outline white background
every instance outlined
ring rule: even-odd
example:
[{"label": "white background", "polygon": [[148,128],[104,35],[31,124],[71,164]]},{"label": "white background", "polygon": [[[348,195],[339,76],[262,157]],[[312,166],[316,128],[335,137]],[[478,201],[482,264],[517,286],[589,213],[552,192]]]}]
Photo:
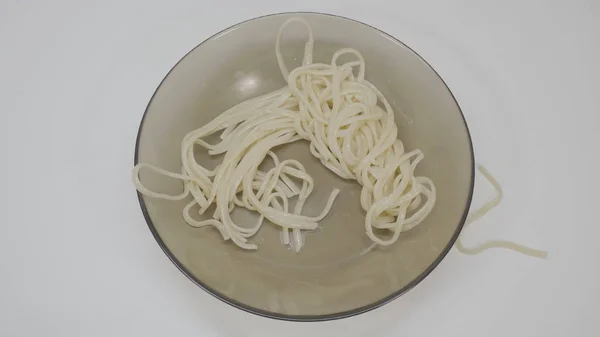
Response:
[{"label": "white background", "polygon": [[[0,336],[370,336],[599,336],[597,315],[600,311],[599,177],[600,75],[600,6],[598,1],[463,1],[315,0],[185,1],[38,1],[2,0],[0,8]],[[325,323],[301,324],[264,319],[232,308],[200,290],[173,266],[154,241],[142,217],[130,179],[136,130],[146,104],[165,73],[192,47],[219,30],[243,20],[268,13],[296,10],[322,11],[350,17],[379,27],[413,47],[439,71],[459,100],[473,134],[477,159],[495,173],[505,188],[505,203],[470,229],[464,238],[470,245],[489,238],[506,238],[550,251],[549,260],[535,260],[501,249],[470,258],[453,250],[435,271],[412,291],[383,308],[349,319]],[[492,192],[478,177],[475,204],[481,204]]]}]

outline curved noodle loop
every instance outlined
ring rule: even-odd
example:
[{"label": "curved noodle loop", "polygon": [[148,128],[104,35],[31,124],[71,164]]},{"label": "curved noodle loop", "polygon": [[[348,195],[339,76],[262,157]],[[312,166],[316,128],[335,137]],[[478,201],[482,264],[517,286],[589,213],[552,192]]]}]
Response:
[{"label": "curved noodle loop", "polygon": [[[512,250],[519,253],[533,257],[544,259],[547,259],[548,252],[532,248],[509,241],[501,240],[490,240],[472,248],[464,246],[462,239],[463,232],[457,239],[455,245],[460,252],[467,255],[475,255],[492,248],[502,248]],[[490,183],[497,190],[497,195],[492,199],[480,208],[476,210],[467,217],[464,227],[481,218],[500,203],[503,196],[503,192],[500,184],[483,165],[478,165],[478,170]]]},{"label": "curved noodle loop", "polygon": [[[225,240],[230,240],[243,249],[257,249],[256,245],[248,242],[248,238],[256,234],[265,219],[282,228],[282,242],[299,251],[304,243],[302,231],[315,229],[331,208],[339,190],[332,192],[322,214],[313,218],[302,214],[303,207],[315,184],[300,162],[293,160],[281,161],[272,151],[275,147],[303,139],[308,141],[311,154],[330,170],[342,178],[356,180],[362,187],[360,198],[361,205],[366,213],[365,232],[375,244],[389,245],[395,242],[401,233],[417,226],[431,212],[436,200],[435,186],[429,178],[414,176],[415,167],[425,158],[420,150],[406,151],[399,138],[392,108],[381,92],[365,78],[365,61],[358,51],[348,48],[337,51],[329,64],[313,63],[312,57],[314,40],[311,28],[303,19],[294,18],[285,22],[279,30],[276,43],[276,54],[280,69],[287,82],[287,86],[265,95],[242,102],[224,112],[207,124],[185,136],[181,146],[182,174],[177,174],[154,168],[158,172],[183,181],[185,190],[179,195],[173,196],[153,192],[144,187],[139,178],[139,170],[150,165],[138,164],[133,170],[134,182],[139,192],[149,196],[179,201],[191,194],[193,199],[183,210],[185,222],[194,227],[212,226],[218,229]],[[303,61],[300,67],[288,71],[280,51],[280,39],[283,31],[291,22],[300,22],[308,28],[309,38],[305,45]],[[257,223],[250,228],[240,226],[233,221],[231,213],[236,206],[258,212],[260,216]],[[223,160],[215,170],[209,170],[195,161],[194,152],[196,145],[205,148],[211,156],[223,154]],[[192,207],[199,206],[198,214],[204,214],[213,202],[217,206],[211,220],[198,221],[191,217]],[[268,171],[262,171],[258,168],[267,156],[276,164]],[[220,131],[220,142],[211,145],[202,139]],[[339,64],[340,56],[346,54],[353,56],[356,60]],[[377,231],[386,231],[392,234],[383,239],[376,235]],[[292,210],[289,198],[298,198]]]}]

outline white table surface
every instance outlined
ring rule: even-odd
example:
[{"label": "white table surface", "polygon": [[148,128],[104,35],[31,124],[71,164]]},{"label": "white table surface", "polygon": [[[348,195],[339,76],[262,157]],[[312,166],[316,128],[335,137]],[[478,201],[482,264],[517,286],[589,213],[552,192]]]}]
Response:
[{"label": "white table surface", "polygon": [[[355,0],[145,1],[33,1],[5,0],[0,3],[0,225],[0,336],[258,336],[427,336],[599,336],[598,315],[600,311],[600,245],[598,156],[600,117],[600,6],[598,1],[424,1]],[[235,310],[196,287],[167,259],[151,235],[143,219],[130,180],[135,137],[142,112],[159,81],[186,52],[213,33],[242,20],[269,13],[296,10],[322,11],[351,17],[379,27],[413,47],[439,71],[461,103],[473,135],[477,159],[495,173],[505,188],[505,202],[464,235],[469,244],[492,238],[505,238],[549,250],[549,261],[532,259],[501,249],[470,258],[452,250],[436,270],[412,291],[390,304],[358,317],[325,323],[301,324],[266,319]],[[478,178],[475,201],[477,205],[490,196],[491,190]]]}]

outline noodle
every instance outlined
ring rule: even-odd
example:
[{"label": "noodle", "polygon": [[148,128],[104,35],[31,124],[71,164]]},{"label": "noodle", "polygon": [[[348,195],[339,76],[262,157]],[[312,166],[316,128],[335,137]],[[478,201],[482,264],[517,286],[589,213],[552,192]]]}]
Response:
[{"label": "noodle", "polygon": [[[365,63],[361,54],[354,49],[344,48],[334,54],[330,64],[313,63],[314,39],[310,25],[302,19],[292,18],[284,23],[278,31],[275,47],[278,64],[288,85],[278,90],[240,103],[222,113],[206,125],[187,134],[182,141],[181,151],[182,167],[181,174],[172,173],[144,163],[136,165],[133,171],[133,180],[138,191],[147,196],[171,200],[181,200],[190,195],[194,198],[183,210],[184,220],[192,227],[212,226],[218,229],[224,240],[230,240],[243,249],[258,249],[247,240],[256,234],[266,220],[280,227],[282,242],[298,252],[304,244],[304,231],[317,229],[319,222],[328,214],[340,190],[333,190],[321,214],[315,217],[303,215],[302,210],[314,187],[313,181],[300,162],[293,160],[282,161],[271,151],[276,147],[303,139],[308,141],[311,154],[330,170],[342,178],[356,180],[361,186],[360,203],[366,214],[364,226],[367,236],[377,245],[390,245],[397,241],[400,234],[420,224],[433,208],[436,198],[436,188],[430,179],[413,175],[416,167],[425,155],[419,150],[406,152],[403,144],[397,137],[398,131],[391,106],[380,91],[365,79]],[[295,21],[307,27],[308,37],[301,66],[289,71],[280,52],[280,39],[285,28]],[[172,178],[182,180],[185,185],[180,195],[168,195],[151,191],[142,184],[138,172],[143,168],[148,168]],[[239,226],[230,215],[236,206],[260,213],[256,225],[248,228]],[[194,152],[196,145],[205,148],[211,156],[223,154],[223,161],[213,170],[209,170],[195,161]],[[200,221],[194,220],[191,215],[192,207],[199,206],[198,215],[204,214],[212,203],[217,205],[211,219]],[[267,156],[273,160],[275,166],[266,172],[258,169]],[[203,138],[221,131],[219,143],[209,144]],[[340,57],[346,54],[353,56],[355,60],[338,65]],[[377,231],[390,232],[389,238],[378,237]],[[295,206],[290,210],[291,198],[296,198]]]},{"label": "noodle", "polygon": [[[192,200],[183,208],[183,219],[191,227],[213,226],[219,231],[224,240],[230,240],[243,249],[257,249],[256,245],[247,241],[260,230],[265,219],[281,228],[281,242],[297,252],[304,246],[304,232],[318,228],[318,222],[326,218],[340,190],[333,189],[321,213],[314,217],[302,215],[303,206],[313,190],[314,182],[301,163],[295,160],[280,160],[272,150],[276,147],[303,139],[309,141],[310,153],[327,168],[342,178],[356,180],[361,186],[360,203],[366,214],[364,226],[367,236],[374,242],[362,255],[377,245],[390,245],[397,241],[401,233],[416,227],[430,214],[436,201],[436,189],[430,178],[414,176],[415,167],[424,159],[424,154],[418,149],[406,153],[403,143],[397,138],[398,131],[391,106],[381,92],[365,78],[365,61],[357,50],[349,48],[339,49],[332,57],[330,64],[313,63],[314,38],[310,25],[301,18],[291,18],[279,28],[275,45],[277,62],[287,85],[279,90],[242,102],[227,110],[205,125],[187,134],[181,142],[181,173],[173,173],[146,163],[139,163],[133,168],[132,176],[135,187],[142,194],[150,197],[176,201],[192,196]],[[282,32],[294,21],[304,25],[308,33],[301,66],[289,71],[280,52]],[[145,187],[139,177],[140,170],[145,168],[183,182],[183,191],[176,195],[155,192]],[[491,240],[473,248],[464,247],[460,235],[456,242],[457,249],[464,254],[474,255],[491,248],[505,248],[538,258],[547,258],[546,252],[501,240]],[[482,217],[499,204],[502,198],[502,188],[485,167],[479,165],[478,169],[498,191],[497,196],[467,218],[465,226]],[[209,170],[195,161],[194,152],[196,145],[205,148],[210,155],[223,155],[223,161],[213,170]],[[231,214],[236,206],[260,213],[257,222],[251,227],[241,227],[233,221]],[[212,204],[217,204],[211,219],[199,221],[192,217],[192,209],[198,206],[197,214],[202,216]],[[258,168],[268,156],[273,161],[274,167],[265,172]],[[211,144],[202,139],[220,131],[219,143]],[[354,55],[355,61],[338,64],[339,57],[345,54]],[[387,239],[378,237],[375,230],[391,232]],[[292,211],[289,204],[292,198],[296,199]]]},{"label": "noodle", "polygon": [[[462,232],[456,241],[456,247],[462,254],[473,255],[478,254],[491,248],[502,248],[512,250],[528,256],[545,259],[547,258],[547,252],[545,251],[535,249],[508,241],[500,240],[489,240],[478,246],[471,248],[465,247],[462,241]],[[503,192],[500,184],[483,165],[478,165],[478,169],[497,191],[497,195],[491,200],[483,206],[468,216],[465,222],[465,227],[469,225],[483,216],[498,205],[501,201],[503,196]]]}]

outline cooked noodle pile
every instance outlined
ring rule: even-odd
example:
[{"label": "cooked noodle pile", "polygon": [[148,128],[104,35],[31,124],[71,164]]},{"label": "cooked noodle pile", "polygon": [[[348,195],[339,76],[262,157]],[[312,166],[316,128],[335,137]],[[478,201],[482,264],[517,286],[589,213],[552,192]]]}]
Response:
[{"label": "cooked noodle pile", "polygon": [[[299,252],[303,244],[303,231],[316,229],[319,223],[328,213],[340,190],[333,190],[321,214],[313,217],[302,214],[303,205],[312,192],[314,184],[301,163],[295,160],[280,160],[272,150],[276,147],[303,139],[309,141],[310,152],[327,168],[344,179],[353,179],[363,186],[359,200],[366,213],[365,230],[369,238],[379,245],[390,245],[397,240],[401,232],[415,228],[431,211],[435,203],[436,189],[430,178],[414,176],[415,167],[425,157],[420,150],[406,151],[402,143],[397,137],[398,131],[391,106],[379,90],[365,79],[365,64],[360,52],[349,48],[341,49],[334,54],[330,64],[312,63],[312,54],[314,42],[311,27],[303,19],[293,18],[281,25],[276,42],[276,55],[282,74],[287,80],[287,86],[262,96],[242,102],[226,111],[204,126],[187,134],[183,139],[181,149],[182,169],[180,175],[143,163],[135,166],[133,172],[135,187],[144,195],[171,200],[182,200],[191,194],[193,199],[183,210],[183,218],[192,227],[213,226],[218,229],[225,240],[229,239],[243,249],[257,249],[256,245],[248,242],[249,238],[256,234],[266,219],[281,228],[283,242]],[[281,32],[294,20],[307,26],[309,39],[305,46],[302,65],[288,72],[280,51]],[[166,195],[149,190],[140,181],[139,172],[142,167],[184,181],[184,191],[178,195]],[[236,206],[255,211],[260,215],[255,225],[251,227],[236,225],[230,214]],[[223,161],[213,170],[206,169],[194,159],[194,149],[197,145],[205,148],[210,155],[223,155]],[[197,221],[192,216],[192,210],[198,204],[200,214],[204,214],[213,202],[217,206],[211,220]],[[210,145],[203,138],[221,131],[220,142]],[[276,164],[269,170],[263,171],[258,168],[268,156]],[[338,64],[339,57],[345,54],[354,55],[355,61]],[[388,230],[392,234],[385,239],[375,235],[374,229]],[[296,198],[295,206],[291,207],[291,198]]]}]

